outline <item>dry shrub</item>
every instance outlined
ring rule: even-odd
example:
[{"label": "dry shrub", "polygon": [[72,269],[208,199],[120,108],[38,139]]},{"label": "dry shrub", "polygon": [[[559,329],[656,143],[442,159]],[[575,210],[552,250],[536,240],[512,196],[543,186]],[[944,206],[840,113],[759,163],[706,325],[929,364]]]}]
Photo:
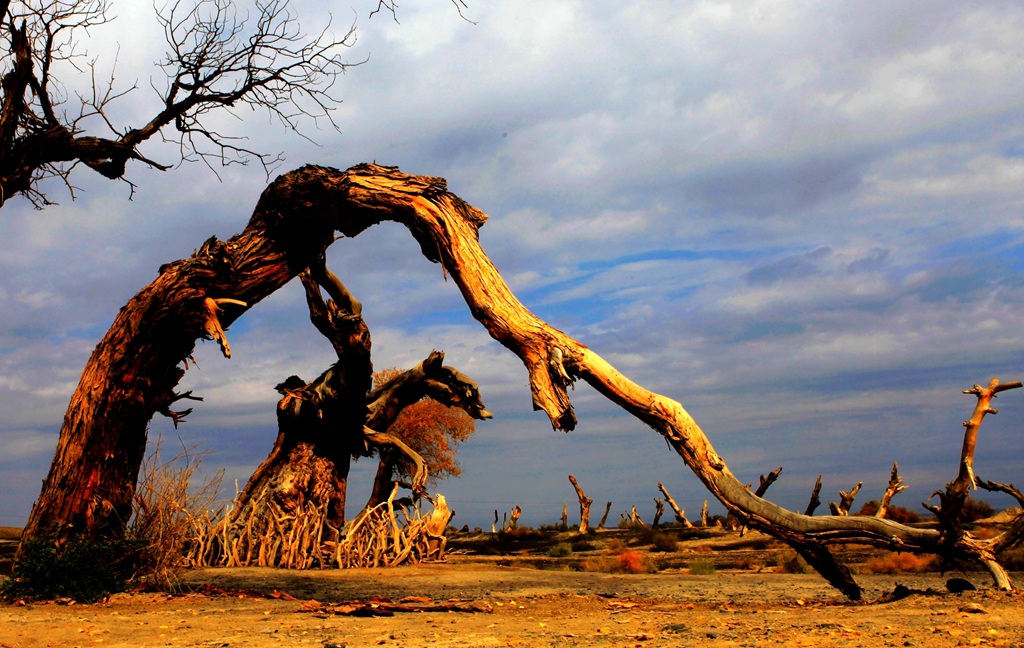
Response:
[{"label": "dry shrub", "polygon": [[907,553],[897,553],[893,552],[879,558],[872,559],[864,565],[865,572],[879,574],[918,573],[936,570],[937,557]]},{"label": "dry shrub", "polygon": [[650,541],[652,545],[652,551],[665,552],[676,552],[678,549],[678,538],[675,534],[660,532],[655,532],[651,534]]},{"label": "dry shrub", "polygon": [[1024,571],[1024,547],[1017,546],[1003,551],[998,556],[999,562],[1007,569],[1013,571]]},{"label": "dry shrub", "polygon": [[637,574],[649,572],[645,557],[637,551],[631,550],[624,550],[618,554],[618,559],[619,571],[622,573]]},{"label": "dry shrub", "polygon": [[740,569],[755,571],[760,571],[764,566],[762,562],[750,557],[741,559],[736,566]]},{"label": "dry shrub", "polygon": [[693,548],[693,552],[700,554],[705,554],[712,553],[714,550],[712,546],[708,545],[699,545]]},{"label": "dry shrub", "polygon": [[184,447],[172,458],[165,461],[161,458],[162,437],[158,437],[151,452],[143,461],[134,499],[134,512],[130,524],[131,534],[143,543],[144,566],[141,577],[160,588],[171,589],[176,585],[178,575],[184,568],[185,548],[193,536],[195,524],[201,520],[206,521],[219,492],[224,471],[219,471],[210,478],[192,486],[192,482],[208,452],[196,450],[196,446]]},{"label": "dry shrub", "polygon": [[978,539],[991,539],[1002,533],[1002,530],[990,527],[986,527],[978,526],[971,530],[971,534]]},{"label": "dry shrub", "polygon": [[618,562],[617,555],[605,555],[588,558],[580,564],[580,569],[587,572],[608,573],[615,573]]},{"label": "dry shrub", "polygon": [[614,552],[609,552],[601,556],[585,559],[579,567],[584,571],[606,573],[623,573],[634,574],[649,573],[651,569],[644,555],[634,550],[622,549]]},{"label": "dry shrub", "polygon": [[703,558],[698,558],[689,565],[688,570],[691,575],[711,575],[716,573],[716,569],[713,562],[711,560]]}]

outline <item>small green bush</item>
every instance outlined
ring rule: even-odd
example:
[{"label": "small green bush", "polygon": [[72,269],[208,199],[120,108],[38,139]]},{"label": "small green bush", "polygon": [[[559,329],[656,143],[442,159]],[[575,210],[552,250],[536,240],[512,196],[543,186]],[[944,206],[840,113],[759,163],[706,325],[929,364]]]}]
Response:
[{"label": "small green bush", "polygon": [[548,548],[546,552],[547,556],[559,558],[560,557],[567,557],[573,554],[573,547],[568,543],[563,542],[554,545]]},{"label": "small green bush", "polygon": [[716,573],[716,569],[712,561],[704,558],[698,558],[689,564],[689,573],[692,575],[711,575]]},{"label": "small green bush", "polygon": [[98,539],[75,538],[59,547],[52,535],[28,539],[23,546],[21,559],[14,565],[12,577],[0,587],[0,596],[9,600],[47,600],[65,598],[84,603],[96,602],[110,594],[126,590],[142,563],[145,543],[132,538]]}]

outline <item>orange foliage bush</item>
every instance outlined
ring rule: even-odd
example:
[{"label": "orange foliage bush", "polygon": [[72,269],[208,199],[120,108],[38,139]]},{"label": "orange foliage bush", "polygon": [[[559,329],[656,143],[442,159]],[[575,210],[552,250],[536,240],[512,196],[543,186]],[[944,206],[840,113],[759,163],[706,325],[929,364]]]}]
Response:
[{"label": "orange foliage bush", "polygon": [[[456,446],[471,436],[475,431],[475,420],[461,409],[447,406],[428,397],[405,408],[386,432],[398,437],[423,458],[428,471],[428,484],[432,485],[447,477],[457,477],[462,471],[456,456]],[[381,385],[402,372],[396,368],[388,368],[373,373],[374,385]],[[411,479],[412,464],[402,460],[397,467],[399,474],[406,479]]]},{"label": "orange foliage bush", "polygon": [[636,574],[645,573],[648,571],[646,561],[643,555],[636,551],[632,550],[625,550],[618,554],[618,561],[619,571],[623,573]]},{"label": "orange foliage bush", "polygon": [[610,551],[601,556],[589,558],[580,564],[580,569],[588,572],[640,574],[650,571],[647,561],[644,555],[634,550],[624,549],[616,551]]},{"label": "orange foliage bush", "polygon": [[937,568],[936,563],[936,557],[904,553],[890,553],[885,556],[868,561],[865,565],[865,570],[869,573],[883,574],[914,573],[933,571]]}]

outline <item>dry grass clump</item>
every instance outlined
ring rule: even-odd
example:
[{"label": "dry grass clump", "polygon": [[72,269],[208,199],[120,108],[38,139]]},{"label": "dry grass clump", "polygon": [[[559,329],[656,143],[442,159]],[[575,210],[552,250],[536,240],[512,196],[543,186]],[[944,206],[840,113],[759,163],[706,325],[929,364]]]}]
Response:
[{"label": "dry grass clump", "polygon": [[546,555],[550,557],[567,557],[573,554],[573,546],[568,543],[562,542],[549,547],[546,552]]},{"label": "dry grass clump", "polygon": [[711,560],[703,558],[699,558],[690,563],[688,570],[691,575],[711,575],[716,573],[716,569],[714,564]]},{"label": "dry grass clump", "polygon": [[196,450],[196,446],[186,447],[166,461],[161,458],[162,437],[158,437],[151,452],[143,461],[134,498],[134,511],[130,525],[130,535],[141,542],[143,559],[141,578],[160,588],[171,589],[176,585],[178,576],[184,568],[185,548],[194,535],[194,526],[197,520],[207,518],[220,490],[224,471],[219,471],[210,478],[192,486],[204,459],[210,453]]},{"label": "dry grass clump", "polygon": [[893,552],[871,560],[864,564],[864,571],[868,573],[881,574],[916,573],[934,571],[939,568],[937,556],[920,555],[909,553],[897,553]]}]

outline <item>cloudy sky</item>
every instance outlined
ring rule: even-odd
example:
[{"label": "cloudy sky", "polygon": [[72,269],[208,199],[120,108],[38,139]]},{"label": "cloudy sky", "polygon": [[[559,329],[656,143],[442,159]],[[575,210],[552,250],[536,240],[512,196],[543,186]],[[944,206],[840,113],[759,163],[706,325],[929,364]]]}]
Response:
[{"label": "cloudy sky", "polygon": [[[311,162],[343,168],[365,161],[397,165],[407,172],[444,176],[454,192],[490,215],[481,243],[526,306],[599,353],[635,381],[684,404],[741,480],[784,467],[769,496],[782,505],[803,510],[816,476],[822,473],[824,502],[864,480],[860,502],[880,496],[895,460],[910,488],[895,503],[914,508],[955,475],[963,428],[974,402],[959,392],[975,383],[1024,378],[1024,5],[1017,2],[721,2],[510,0],[471,2],[464,21],[446,0],[416,0],[399,7],[398,20],[369,14],[375,3],[346,0],[333,6],[334,29],[358,29],[349,70],[337,86],[339,131],[307,129],[312,145],[256,113],[222,121],[230,133],[250,136],[253,147],[287,155],[280,172]],[[128,174],[139,190],[78,170],[76,201],[60,185],[47,186],[57,205],[38,212],[22,199],[8,201],[0,220],[0,525],[23,524],[49,465],[65,409],[85,361],[123,303],[155,277],[160,264],[186,256],[212,234],[225,239],[243,228],[267,179],[258,168],[231,167],[217,176],[195,163],[166,173],[133,166]],[[572,393],[581,424],[571,434],[552,431],[543,413],[532,412],[525,369],[472,319],[454,284],[422,257],[408,232],[391,223],[333,245],[328,262],[364,304],[377,367],[410,366],[436,348],[478,382],[494,420],[483,422],[461,451],[463,476],[439,485],[458,512],[455,523],[488,526],[493,510],[522,505],[524,524],[552,523],[575,497],[566,476],[572,472],[599,507],[612,500],[613,519],[634,504],[649,520],[658,480],[693,514],[708,495],[656,433],[621,413],[584,385]],[[179,431],[157,418],[149,430],[169,448],[198,444],[211,452],[205,466],[225,469],[228,496],[269,451],[275,432],[273,385],[293,373],[312,379],[334,356],[310,326],[299,287],[290,285],[248,313],[229,332],[234,356],[228,361],[203,342],[182,385],[206,399]],[[117,117],[135,125],[157,109],[149,81],[164,50],[149,3],[115,3],[116,20],[84,45],[108,71],[117,56],[116,85],[140,87],[122,102]],[[1024,391],[1005,393],[982,430],[975,466],[979,476],[1003,482],[1024,480]],[[305,30],[324,25],[323,2],[296,3]],[[350,501],[365,499],[374,466],[358,462]],[[173,151],[154,143],[143,153],[173,162]]]}]

